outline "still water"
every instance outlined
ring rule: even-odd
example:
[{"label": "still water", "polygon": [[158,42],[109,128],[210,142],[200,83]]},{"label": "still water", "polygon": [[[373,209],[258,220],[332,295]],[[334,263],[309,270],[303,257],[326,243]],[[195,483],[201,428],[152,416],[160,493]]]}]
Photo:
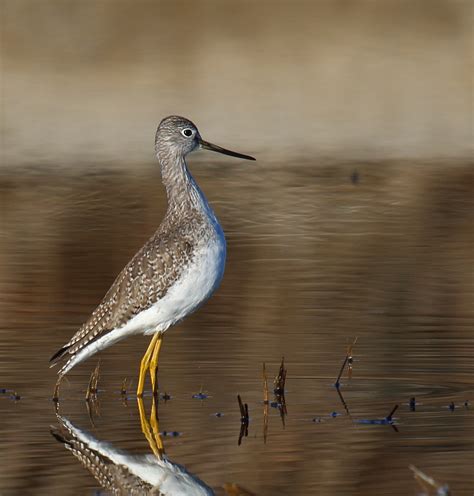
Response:
[{"label": "still water", "polygon": [[[412,463],[441,483],[448,483],[454,495],[472,495],[474,456],[473,310],[474,172],[467,162],[394,162],[328,163],[305,160],[285,163],[227,163],[202,155],[191,160],[191,169],[217,212],[228,238],[228,260],[223,284],[211,300],[193,316],[166,334],[160,360],[159,425],[147,424],[152,405],[150,396],[145,398],[146,422],[142,426],[134,391],[139,361],[149,342],[146,338],[131,338],[102,353],[98,400],[88,408],[83,396],[97,356],[76,367],[62,387],[58,415],[50,398],[56,374],[47,361],[89,315],[125,263],[152,233],[164,215],[165,201],[157,167],[151,163],[125,168],[79,164],[66,170],[58,167],[3,169],[0,180],[1,229],[0,246],[0,389],[1,442],[0,447],[0,495],[51,494],[71,495],[110,494],[119,482],[134,480],[136,494],[153,493],[153,482],[138,482],[137,473],[169,482],[178,477],[188,490],[170,494],[342,495],[402,495],[420,492],[408,467]],[[273,380],[283,355],[287,369],[285,396],[287,414],[282,419],[280,406],[271,404],[265,421],[261,364],[265,361],[272,403]],[[345,406],[333,386],[347,349],[357,336],[351,380],[344,371],[341,389]],[[237,394],[249,407],[248,435],[238,442],[241,425]],[[168,460],[160,465],[153,451],[162,442]],[[370,421],[384,419],[396,404],[394,423]],[[131,461],[139,468],[133,477],[125,465]],[[134,493],[130,484],[118,494]],[[119,392],[126,378],[126,395]]]}]

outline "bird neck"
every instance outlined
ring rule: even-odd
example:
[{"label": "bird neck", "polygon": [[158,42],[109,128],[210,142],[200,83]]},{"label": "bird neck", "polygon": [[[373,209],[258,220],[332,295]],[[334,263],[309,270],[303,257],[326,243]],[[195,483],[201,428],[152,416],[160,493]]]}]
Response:
[{"label": "bird neck", "polygon": [[187,212],[191,210],[203,211],[208,205],[205,198],[188,169],[184,156],[168,154],[164,156],[157,155],[161,166],[162,181],[166,191],[168,203],[168,213],[178,214]]}]

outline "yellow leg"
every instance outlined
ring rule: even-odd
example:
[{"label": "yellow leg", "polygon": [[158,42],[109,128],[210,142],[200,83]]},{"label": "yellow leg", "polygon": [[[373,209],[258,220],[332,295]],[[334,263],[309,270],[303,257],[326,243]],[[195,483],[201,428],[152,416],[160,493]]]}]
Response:
[{"label": "yellow leg", "polygon": [[137,389],[137,396],[140,397],[143,395],[145,380],[146,371],[148,370],[151,356],[155,347],[156,342],[159,338],[159,334],[155,334],[152,339],[141,361],[138,384]]},{"label": "yellow leg", "polygon": [[158,340],[157,340],[151,357],[149,366],[151,382],[152,386],[152,392],[154,396],[157,392],[157,373],[159,353],[161,348],[163,338],[161,333],[159,333],[155,336],[158,336]]}]

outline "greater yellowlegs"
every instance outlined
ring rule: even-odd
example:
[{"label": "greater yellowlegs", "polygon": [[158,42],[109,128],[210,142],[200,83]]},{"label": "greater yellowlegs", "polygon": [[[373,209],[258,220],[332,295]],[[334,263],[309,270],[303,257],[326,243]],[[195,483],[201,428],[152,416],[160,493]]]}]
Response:
[{"label": "greater yellowlegs", "polygon": [[58,398],[59,384],[63,376],[75,366],[95,353],[130,335],[143,334],[153,336],[141,363],[137,391],[138,397],[143,394],[146,371],[150,372],[152,391],[156,393],[156,374],[163,333],[195,310],[209,298],[219,285],[224,272],[226,249],[224,233],[206,198],[189,171],[185,159],[188,153],[201,148],[248,160],[256,160],[252,157],[234,152],[209,143],[202,139],[196,126],[190,120],[177,116],[169,116],[161,121],[156,133],[155,145],[156,155],[161,167],[162,180],[166,190],[168,207],[164,220],[155,233],[124,268],[91,316],[66,345],[51,357],[52,365],[63,361],[53,397]]}]

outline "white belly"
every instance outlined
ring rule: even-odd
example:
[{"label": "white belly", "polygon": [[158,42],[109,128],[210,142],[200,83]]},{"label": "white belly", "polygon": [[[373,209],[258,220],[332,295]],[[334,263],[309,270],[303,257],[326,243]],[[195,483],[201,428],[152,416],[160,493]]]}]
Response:
[{"label": "white belly", "polygon": [[[175,283],[155,305],[143,313],[143,330],[145,334],[151,334],[159,330],[163,332],[193,312],[209,298],[218,287],[222,279],[225,266],[226,249],[225,240],[222,234],[200,248],[190,264]],[[136,317],[138,322],[142,314]],[[150,315],[145,315],[148,311]]]}]

